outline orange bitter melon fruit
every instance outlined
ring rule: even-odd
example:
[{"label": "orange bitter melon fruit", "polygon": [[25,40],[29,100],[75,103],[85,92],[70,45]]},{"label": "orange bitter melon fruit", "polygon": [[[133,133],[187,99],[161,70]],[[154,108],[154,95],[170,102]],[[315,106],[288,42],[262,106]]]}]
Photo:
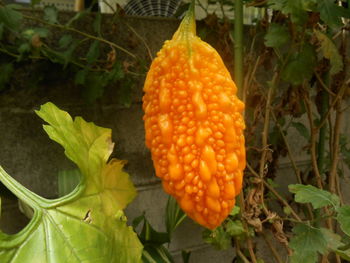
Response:
[{"label": "orange bitter melon fruit", "polygon": [[245,105],[236,96],[237,89],[220,56],[214,48],[196,36],[193,6],[187,13],[176,32],[171,40],[166,41],[151,65],[145,81],[143,103],[146,146],[150,149],[156,174],[161,179],[164,190],[169,194],[175,197],[183,211],[191,218],[200,224],[210,229],[218,227],[228,215],[235,204],[235,196],[241,191],[243,172],[245,165],[245,142],[243,133],[245,126],[242,114]]}]

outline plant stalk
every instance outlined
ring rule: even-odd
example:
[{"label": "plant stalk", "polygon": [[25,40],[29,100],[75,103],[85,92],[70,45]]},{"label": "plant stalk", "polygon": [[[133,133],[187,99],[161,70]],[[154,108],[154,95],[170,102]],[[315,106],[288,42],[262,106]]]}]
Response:
[{"label": "plant stalk", "polygon": [[234,4],[235,8],[235,12],[234,13],[235,16],[234,21],[234,72],[235,84],[237,85],[239,98],[243,98],[243,1],[241,0],[235,0]]},{"label": "plant stalk", "polygon": [[[320,173],[322,175],[324,171],[325,151],[326,135],[328,126],[325,124],[320,128],[319,132],[318,147],[317,151],[318,151],[317,161],[317,165]],[[325,118],[328,111],[329,101],[329,95],[326,91],[322,90],[321,93],[321,99],[320,118],[321,120]],[[329,88],[330,81],[330,77],[328,72],[325,78],[325,85]]]}]

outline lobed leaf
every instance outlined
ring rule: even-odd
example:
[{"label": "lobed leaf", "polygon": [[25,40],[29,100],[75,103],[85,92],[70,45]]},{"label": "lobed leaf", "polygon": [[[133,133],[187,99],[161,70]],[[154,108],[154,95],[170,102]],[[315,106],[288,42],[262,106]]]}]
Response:
[{"label": "lobed leaf", "polygon": [[339,206],[339,199],[336,195],[324,190],[319,189],[311,185],[294,184],[290,184],[288,188],[289,188],[289,191],[295,194],[295,201],[299,203],[311,203],[314,209],[316,209],[327,206],[331,205],[335,208]]},{"label": "lobed leaf", "polygon": [[316,58],[316,53],[314,49],[311,45],[305,44],[300,52],[295,54],[287,64],[282,72],[281,77],[285,80],[289,82],[294,85],[299,85],[305,80],[311,79],[317,61]]},{"label": "lobed leaf", "polygon": [[314,32],[318,40],[321,44],[321,48],[323,55],[326,59],[330,60],[331,70],[330,68],[330,73],[331,75],[335,74],[339,72],[343,69],[343,63],[342,58],[339,53],[337,48],[331,39],[325,34],[320,31],[316,30]]},{"label": "lobed leaf", "polygon": [[341,27],[343,24],[341,17],[348,18],[350,18],[350,11],[340,6],[338,6],[336,2],[331,0],[318,0],[317,3],[317,9],[320,13],[320,17],[328,26],[332,28],[336,28]]},{"label": "lobed leaf", "polygon": [[113,262],[132,263],[141,261],[142,246],[132,228],[127,226],[125,216],[121,210],[133,199],[136,193],[127,173],[122,171],[124,162],[114,159],[106,163],[114,147],[111,141],[111,130],[85,122],[82,118],[78,117],[73,121],[68,113],[58,109],[53,103],[47,103],[36,113],[49,124],[43,126],[50,138],[62,145],[68,158],[72,160],[78,167],[82,176],[82,180],[72,193],[55,200],[48,200],[33,193],[21,185],[12,178],[0,167],[0,180],[21,200],[35,211],[32,219],[25,229],[15,235],[0,234],[0,261],[16,263],[27,262],[98,262],[105,263]]},{"label": "lobed leaf", "polygon": [[291,239],[289,245],[293,250],[293,254],[291,257],[291,263],[301,263],[299,262],[308,263],[316,263],[318,258],[317,253],[318,252],[322,254],[327,251],[327,241],[321,229],[315,228],[308,225],[302,224],[297,224],[293,229],[294,235]]},{"label": "lobed leaf", "polygon": [[341,230],[347,235],[350,236],[350,206],[346,205],[343,206],[337,209],[338,215],[337,214],[337,219],[340,225]]},{"label": "lobed leaf", "polygon": [[269,47],[277,48],[289,42],[290,38],[289,34],[288,29],[287,27],[279,24],[271,23],[269,26],[267,33],[265,36],[265,44],[268,48]]}]

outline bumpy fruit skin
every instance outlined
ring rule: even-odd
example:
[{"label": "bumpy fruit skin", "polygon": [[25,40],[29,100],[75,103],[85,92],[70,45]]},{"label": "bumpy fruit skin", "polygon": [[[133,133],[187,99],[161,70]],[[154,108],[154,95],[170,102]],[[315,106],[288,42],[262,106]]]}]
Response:
[{"label": "bumpy fruit skin", "polygon": [[153,162],[157,176],[161,178],[164,190],[169,194],[175,197],[181,207],[189,217],[211,230],[220,225],[230,212],[235,203],[235,196],[241,191],[243,172],[246,164],[244,138],[243,131],[245,127],[244,121],[241,113],[245,106],[236,96],[237,89],[221,58],[216,50],[196,36],[194,20],[187,15],[170,41],[166,41],[152,63],[145,82],[143,102],[146,145],[151,151]]}]

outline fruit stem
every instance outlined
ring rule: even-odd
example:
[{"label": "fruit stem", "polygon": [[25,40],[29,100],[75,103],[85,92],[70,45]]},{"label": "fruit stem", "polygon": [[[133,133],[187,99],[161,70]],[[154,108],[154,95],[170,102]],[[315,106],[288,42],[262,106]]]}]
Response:
[{"label": "fruit stem", "polygon": [[188,10],[185,15],[185,16],[180,24],[179,28],[178,29],[175,33],[173,37],[173,39],[178,39],[183,38],[187,39],[192,36],[195,36],[196,34],[196,30],[195,11],[195,2],[196,1],[192,0]]}]

